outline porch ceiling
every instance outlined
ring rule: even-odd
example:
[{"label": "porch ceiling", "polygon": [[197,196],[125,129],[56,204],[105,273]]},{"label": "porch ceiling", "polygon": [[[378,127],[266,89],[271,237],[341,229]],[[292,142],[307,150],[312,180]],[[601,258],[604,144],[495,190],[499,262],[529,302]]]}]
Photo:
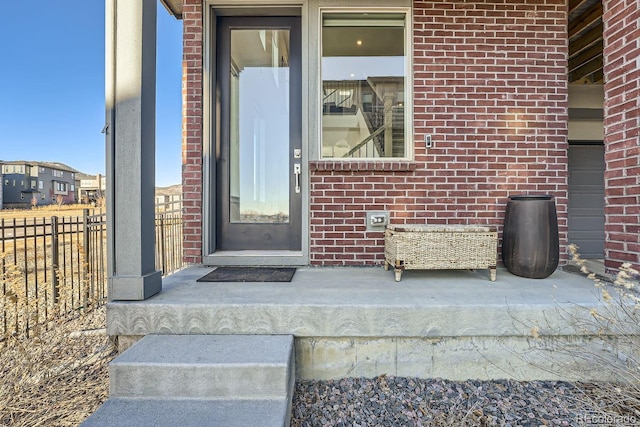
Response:
[{"label": "porch ceiling", "polygon": [[[602,0],[569,0],[568,25],[569,49],[569,83],[603,83],[603,23],[602,19],[603,11]],[[167,10],[179,20],[182,16],[182,0],[160,0]]]},{"label": "porch ceiling", "polygon": [[182,0],[160,0],[161,2],[170,14],[174,16],[178,19],[182,19]]},{"label": "porch ceiling", "polygon": [[569,46],[569,58],[568,67],[570,83],[603,83],[603,76],[603,8],[601,0],[569,0],[568,28]]}]

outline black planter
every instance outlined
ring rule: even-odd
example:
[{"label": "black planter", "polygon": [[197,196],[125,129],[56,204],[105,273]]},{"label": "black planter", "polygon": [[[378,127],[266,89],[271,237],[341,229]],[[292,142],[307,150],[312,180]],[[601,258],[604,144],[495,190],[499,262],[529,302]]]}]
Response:
[{"label": "black planter", "polygon": [[555,203],[552,195],[521,195],[517,196],[510,196],[507,204],[504,222],[502,246],[502,259],[508,271],[515,275],[528,278],[546,278],[556,270],[559,262],[559,245],[558,224]]}]

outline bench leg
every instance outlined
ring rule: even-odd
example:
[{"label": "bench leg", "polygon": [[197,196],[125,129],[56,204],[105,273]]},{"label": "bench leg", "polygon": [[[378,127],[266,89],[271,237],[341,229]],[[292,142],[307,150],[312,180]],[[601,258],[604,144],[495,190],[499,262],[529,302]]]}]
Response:
[{"label": "bench leg", "polygon": [[495,266],[494,267],[490,267],[490,277],[491,281],[496,281],[497,275],[497,270]]},{"label": "bench leg", "polygon": [[385,259],[384,263],[384,267],[383,265],[384,271],[388,271],[389,269],[389,264]]},{"label": "bench leg", "polygon": [[395,262],[394,269],[395,277],[395,281],[398,282],[401,280],[401,276],[404,269],[404,262],[401,260],[396,260]]}]

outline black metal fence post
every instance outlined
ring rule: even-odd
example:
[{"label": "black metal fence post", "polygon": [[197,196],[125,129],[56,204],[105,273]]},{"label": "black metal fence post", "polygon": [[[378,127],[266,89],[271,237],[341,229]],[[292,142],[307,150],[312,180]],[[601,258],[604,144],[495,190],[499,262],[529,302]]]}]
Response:
[{"label": "black metal fence post", "polygon": [[59,252],[58,224],[58,216],[51,216],[51,233],[52,267],[52,292],[54,308],[58,303],[58,293],[59,291],[58,286]]},{"label": "black metal fence post", "polygon": [[91,280],[89,268],[90,256],[89,247],[90,243],[89,216],[89,209],[85,208],[83,211],[82,230],[83,236],[83,257],[84,255],[82,270],[83,268],[82,278],[88,284],[87,289],[84,295],[84,302],[83,300],[84,307],[87,307],[88,302],[93,296],[93,281]]},{"label": "black metal fence post", "polygon": [[165,228],[164,214],[159,214],[160,242],[160,251],[162,271],[163,275],[165,275],[167,271],[166,259],[165,240],[165,233],[164,226]]}]

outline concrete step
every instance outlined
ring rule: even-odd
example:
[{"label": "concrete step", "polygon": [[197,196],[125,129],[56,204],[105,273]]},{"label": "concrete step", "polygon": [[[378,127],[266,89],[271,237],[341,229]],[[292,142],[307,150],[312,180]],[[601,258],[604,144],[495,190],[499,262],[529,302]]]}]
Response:
[{"label": "concrete step", "polygon": [[293,336],[281,335],[147,335],[113,360],[109,367],[110,383],[110,398],[81,426],[207,426],[242,427],[254,425],[267,426],[288,426],[295,378]]},{"label": "concrete step", "polygon": [[294,381],[293,336],[247,335],[147,335],[115,359],[109,366],[110,384],[110,397],[121,398],[225,399],[285,399],[289,394]]},{"label": "concrete step", "polygon": [[177,426],[186,427],[237,427],[260,426],[267,427],[276,426],[280,427],[284,426],[288,427],[290,423],[290,405],[283,400],[221,400],[175,399],[150,399],[110,398],[100,408],[83,423],[81,427],[120,427],[124,426],[133,427],[173,427]]}]

